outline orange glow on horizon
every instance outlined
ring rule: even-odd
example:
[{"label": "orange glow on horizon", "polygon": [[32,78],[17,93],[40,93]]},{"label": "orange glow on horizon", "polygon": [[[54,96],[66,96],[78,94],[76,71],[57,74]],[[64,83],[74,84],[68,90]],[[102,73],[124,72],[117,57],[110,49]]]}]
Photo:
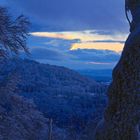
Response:
[{"label": "orange glow on horizon", "polygon": [[[94,30],[88,30],[86,31],[81,31],[59,32],[35,32],[29,33],[33,36],[40,37],[48,38],[46,37],[58,39],[71,40],[79,39],[79,42],[72,44],[71,49],[71,50],[78,49],[89,49],[106,50],[110,50],[114,51],[118,53],[122,51],[123,49],[124,44],[118,42],[126,40],[127,34],[116,33],[116,34],[109,35],[105,35],[99,34]],[[112,40],[115,42],[101,42],[105,40]],[[95,42],[97,41],[102,41],[100,42]]]},{"label": "orange glow on horizon", "polygon": [[99,34],[94,31],[94,33],[93,33],[89,31],[72,31],[74,32],[70,31],[72,32],[35,32],[29,33],[33,36],[42,37],[46,38],[44,37],[56,38],[60,39],[71,40],[78,39],[84,42],[89,41],[94,41],[99,40],[97,41],[106,40],[112,40],[116,41],[125,40],[127,36],[126,34],[118,34],[120,33],[113,35],[103,35]]},{"label": "orange glow on horizon", "polygon": [[62,39],[71,40],[75,39],[75,36],[73,36],[69,34],[58,33],[57,35],[57,33],[49,32],[33,32],[35,33],[31,33],[31,35],[39,37],[46,37],[55,38]]},{"label": "orange glow on horizon", "polygon": [[90,49],[105,50],[109,50],[114,51],[118,53],[120,53],[123,49],[123,47],[124,45],[120,43],[76,43],[72,45],[71,50],[80,49]]}]

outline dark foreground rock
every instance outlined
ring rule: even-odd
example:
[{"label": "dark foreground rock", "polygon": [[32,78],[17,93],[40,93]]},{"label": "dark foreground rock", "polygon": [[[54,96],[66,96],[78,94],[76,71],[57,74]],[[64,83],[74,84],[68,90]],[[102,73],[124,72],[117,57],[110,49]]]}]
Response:
[{"label": "dark foreground rock", "polygon": [[133,4],[136,3],[133,8],[131,6],[130,8],[133,18],[131,30],[131,32],[125,44],[121,59],[115,68],[113,72],[113,81],[108,90],[108,94],[109,100],[108,106],[105,112],[104,118],[98,125],[96,131],[96,140],[140,140],[139,133],[140,109],[140,29],[139,25],[140,21],[138,14],[140,10],[140,1],[131,1]]}]

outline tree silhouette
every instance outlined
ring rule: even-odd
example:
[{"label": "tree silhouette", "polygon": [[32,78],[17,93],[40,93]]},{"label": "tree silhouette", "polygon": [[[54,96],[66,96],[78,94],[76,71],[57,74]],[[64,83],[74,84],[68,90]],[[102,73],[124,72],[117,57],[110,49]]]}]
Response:
[{"label": "tree silhouette", "polygon": [[24,51],[28,53],[28,50],[26,46],[26,41],[28,34],[29,21],[26,17],[22,15],[18,17],[14,20],[11,16],[6,8],[2,7],[0,7],[0,58],[6,57],[19,54],[20,51]]}]

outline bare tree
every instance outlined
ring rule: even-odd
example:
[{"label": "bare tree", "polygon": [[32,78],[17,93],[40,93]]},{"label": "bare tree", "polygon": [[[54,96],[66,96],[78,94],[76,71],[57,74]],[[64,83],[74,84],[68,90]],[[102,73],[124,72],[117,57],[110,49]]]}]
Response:
[{"label": "bare tree", "polygon": [[22,15],[18,17],[14,20],[13,19],[8,12],[6,8],[0,7],[0,58],[1,58],[17,54],[19,54],[20,51],[24,51],[28,53],[28,50],[26,46],[26,41],[28,34],[29,21],[26,17]]}]

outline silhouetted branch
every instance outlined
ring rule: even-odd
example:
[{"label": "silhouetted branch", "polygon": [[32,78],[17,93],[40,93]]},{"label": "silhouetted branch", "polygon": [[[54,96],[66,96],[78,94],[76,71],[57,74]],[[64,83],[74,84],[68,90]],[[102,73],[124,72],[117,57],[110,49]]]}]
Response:
[{"label": "silhouetted branch", "polygon": [[11,55],[15,54],[19,54],[20,51],[25,51],[27,53],[29,52],[27,47],[26,46],[26,41],[28,34],[29,21],[26,17],[22,15],[18,17],[14,20],[12,18],[9,14],[6,8],[0,7],[0,57],[10,56]]}]

